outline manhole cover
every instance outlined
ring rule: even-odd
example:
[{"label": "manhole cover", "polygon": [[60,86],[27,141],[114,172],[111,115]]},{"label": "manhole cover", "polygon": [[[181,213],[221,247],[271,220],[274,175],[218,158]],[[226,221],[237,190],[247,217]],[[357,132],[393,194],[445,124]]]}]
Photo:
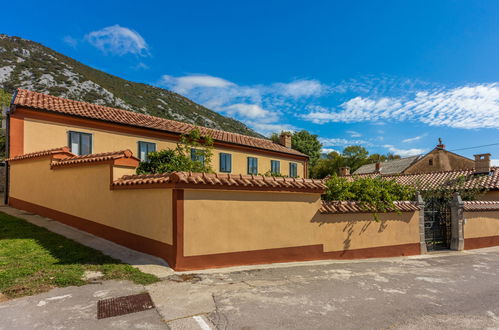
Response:
[{"label": "manhole cover", "polygon": [[154,305],[148,293],[139,294],[114,298],[107,299],[98,301],[97,308],[97,318],[99,319],[122,315],[128,314],[136,312],[142,311],[154,308]]}]

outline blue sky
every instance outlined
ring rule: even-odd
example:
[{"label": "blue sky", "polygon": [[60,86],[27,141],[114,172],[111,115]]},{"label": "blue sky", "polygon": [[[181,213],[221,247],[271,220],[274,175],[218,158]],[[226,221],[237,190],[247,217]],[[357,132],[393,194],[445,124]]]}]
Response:
[{"label": "blue sky", "polygon": [[[21,6],[11,1],[4,4],[0,32],[37,41],[86,64],[123,78],[171,89],[225,115],[233,117],[264,134],[283,129],[306,129],[320,136],[326,150],[341,150],[346,145],[361,144],[373,152],[394,152],[404,156],[427,152],[435,146],[440,136],[449,150],[499,143],[499,2],[495,1],[419,1],[194,1],[120,2],[88,1],[78,3],[53,1],[42,6],[36,2],[24,1]],[[499,144],[493,146],[456,151],[467,156],[488,151],[499,164]]]}]

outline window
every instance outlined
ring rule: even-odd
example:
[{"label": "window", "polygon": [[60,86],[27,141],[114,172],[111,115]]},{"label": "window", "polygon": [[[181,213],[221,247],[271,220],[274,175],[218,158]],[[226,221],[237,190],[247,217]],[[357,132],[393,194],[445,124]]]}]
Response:
[{"label": "window", "polygon": [[71,152],[77,155],[86,155],[92,153],[92,134],[72,131],[68,131],[68,144],[71,148]]},{"label": "window", "polygon": [[144,162],[148,161],[148,154],[151,152],[155,152],[156,150],[156,144],[154,143],[139,141],[138,144],[138,154],[141,161]]},{"label": "window", "polygon": [[274,174],[280,174],[280,161],[275,160],[271,160],[271,173]]},{"label": "window", "polygon": [[248,157],[247,160],[248,174],[252,174],[254,175],[258,174],[258,159],[255,157]]},{"label": "window", "polygon": [[297,163],[290,162],[289,165],[289,176],[293,178],[296,178],[297,176]]},{"label": "window", "polygon": [[429,162],[429,166],[432,166],[433,164],[433,159],[430,158],[428,164]]},{"label": "window", "polygon": [[226,153],[220,153],[220,172],[231,172],[231,156],[233,155]]},{"label": "window", "polygon": [[191,148],[191,160],[194,161],[198,161],[202,163],[204,165],[205,160],[203,152],[203,150],[199,149]]}]

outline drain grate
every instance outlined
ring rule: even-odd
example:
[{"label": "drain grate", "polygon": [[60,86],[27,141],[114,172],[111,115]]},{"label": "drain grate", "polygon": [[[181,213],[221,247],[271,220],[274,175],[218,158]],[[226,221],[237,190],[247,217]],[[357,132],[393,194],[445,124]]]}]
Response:
[{"label": "drain grate", "polygon": [[138,312],[154,308],[154,305],[148,293],[139,294],[114,298],[107,299],[98,301],[97,308],[97,318],[100,319],[116,316],[128,314]]}]

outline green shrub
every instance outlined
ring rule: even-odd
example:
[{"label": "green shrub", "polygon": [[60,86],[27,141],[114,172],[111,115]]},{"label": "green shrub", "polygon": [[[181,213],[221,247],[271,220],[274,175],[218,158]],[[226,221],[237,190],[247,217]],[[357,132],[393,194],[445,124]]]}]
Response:
[{"label": "green shrub", "polygon": [[[203,137],[198,129],[194,129],[189,134],[181,136],[181,138],[175,149],[166,149],[148,154],[148,161],[140,163],[137,169],[137,174],[145,174],[168,173],[180,171],[212,173],[211,163],[213,144],[212,138],[207,137]],[[191,149],[195,149],[196,158],[205,160],[203,161],[191,159]]]},{"label": "green shrub", "polygon": [[343,177],[333,176],[326,181],[327,190],[323,197],[327,201],[357,201],[359,205],[367,210],[377,212],[386,212],[393,209],[393,202],[397,201],[414,200],[416,191],[412,187],[400,184],[393,180],[389,180],[378,178],[354,178],[354,180],[350,181]]}]

